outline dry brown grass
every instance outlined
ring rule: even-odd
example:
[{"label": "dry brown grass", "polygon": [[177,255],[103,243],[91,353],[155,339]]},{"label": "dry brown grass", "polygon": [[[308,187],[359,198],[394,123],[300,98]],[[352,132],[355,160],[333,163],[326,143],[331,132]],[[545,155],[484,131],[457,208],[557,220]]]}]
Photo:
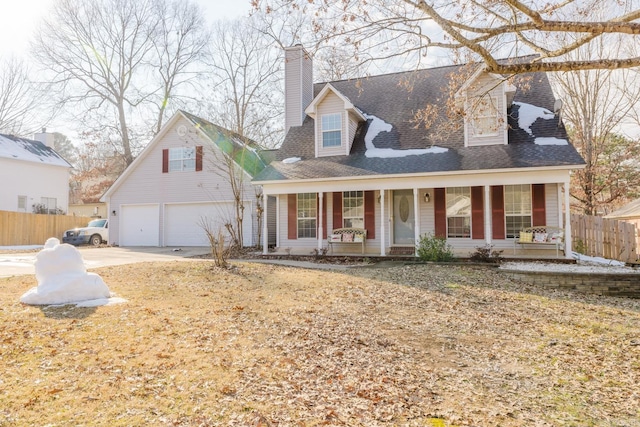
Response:
[{"label": "dry brown grass", "polygon": [[417,266],[383,269],[361,268],[342,273],[240,263],[236,271],[213,269],[209,260],[196,262],[150,263],[96,269],[113,292],[129,301],[125,304],[93,308],[22,306],[18,297],[36,283],[31,275],[0,280],[0,425],[29,425],[314,426],[319,425],[498,426],[639,426],[640,414],[640,301],[545,291],[510,282],[492,270],[457,267]]}]

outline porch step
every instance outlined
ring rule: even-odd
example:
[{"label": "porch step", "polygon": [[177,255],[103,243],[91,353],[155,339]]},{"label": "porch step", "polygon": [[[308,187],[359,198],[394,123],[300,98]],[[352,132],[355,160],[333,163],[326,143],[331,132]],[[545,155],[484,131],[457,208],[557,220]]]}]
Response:
[{"label": "porch step", "polygon": [[389,256],[399,255],[414,255],[415,251],[415,247],[402,247],[394,246],[390,248]]}]

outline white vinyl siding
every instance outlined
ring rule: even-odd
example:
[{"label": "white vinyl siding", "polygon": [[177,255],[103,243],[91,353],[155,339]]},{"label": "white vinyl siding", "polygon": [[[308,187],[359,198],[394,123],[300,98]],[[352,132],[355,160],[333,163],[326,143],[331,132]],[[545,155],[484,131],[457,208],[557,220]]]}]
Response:
[{"label": "white vinyl siding", "polygon": [[[347,133],[347,120],[345,120],[346,114],[344,107],[344,101],[334,93],[330,92],[326,96],[317,106],[317,113],[315,121],[316,143],[318,157],[344,155],[345,153],[345,141]],[[325,147],[323,144],[323,133],[322,118],[326,116],[337,114],[340,116],[340,144],[338,145]]]},{"label": "white vinyl siding", "polygon": [[[162,173],[162,150],[185,145],[184,138],[179,136],[175,129],[182,125],[195,130],[189,122],[181,117],[159,134],[159,140],[153,141],[149,151],[143,152],[128,176],[111,195],[109,202],[109,211],[118,210],[120,205],[158,203],[161,207],[166,204],[181,203],[230,202],[234,200],[234,196],[226,179],[222,177],[222,171],[215,161],[220,154],[214,154],[212,150],[218,150],[211,144],[204,144],[203,172]],[[252,233],[256,233],[257,223],[255,208],[255,192],[249,176],[243,173],[243,199],[247,200],[244,211],[244,221],[252,223]],[[110,215],[110,244],[119,244],[119,211],[116,216]],[[160,228],[160,246],[168,245],[163,240],[165,233],[164,209],[160,208],[157,214]],[[256,241],[256,236],[252,234],[251,241]]]},{"label": "white vinyl siding", "polygon": [[[0,182],[6,183],[10,181],[11,185],[5,185],[0,193],[0,210],[15,212],[18,211],[30,213],[34,210],[32,205],[41,203],[41,197],[55,198],[57,207],[68,213],[69,187],[69,167],[34,162],[17,159],[0,157]],[[26,196],[25,210],[18,209],[18,196]]]}]

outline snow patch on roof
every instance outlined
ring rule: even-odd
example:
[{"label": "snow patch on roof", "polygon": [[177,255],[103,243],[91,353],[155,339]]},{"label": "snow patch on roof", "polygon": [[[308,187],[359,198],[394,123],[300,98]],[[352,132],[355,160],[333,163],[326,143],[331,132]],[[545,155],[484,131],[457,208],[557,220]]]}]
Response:
[{"label": "snow patch on roof", "polygon": [[520,107],[518,111],[518,126],[522,129],[526,131],[529,135],[533,135],[531,128],[538,118],[546,120],[552,119],[556,116],[552,112],[544,108],[521,102],[512,103]]},{"label": "snow patch on roof", "polygon": [[375,116],[364,113],[362,114],[367,120],[371,120],[365,136],[365,143],[366,149],[365,156],[369,158],[394,158],[405,157],[414,155],[433,154],[437,154],[447,152],[448,148],[437,147],[433,147],[425,149],[417,149],[397,150],[389,148],[379,148],[375,147],[373,140],[377,137],[379,133],[385,132],[389,132],[393,129],[392,125]]},{"label": "snow patch on roof", "polygon": [[19,160],[28,161],[36,163],[54,165],[59,166],[70,167],[69,163],[61,157],[52,149],[48,147],[41,142],[22,138],[5,136],[0,134],[0,157]]},{"label": "snow patch on roof", "polygon": [[299,157],[291,157],[282,160],[282,163],[288,164],[295,163],[301,160],[301,158]]},{"label": "snow patch on roof", "polygon": [[565,139],[561,139],[553,137],[537,137],[534,142],[538,145],[568,145],[568,141]]}]

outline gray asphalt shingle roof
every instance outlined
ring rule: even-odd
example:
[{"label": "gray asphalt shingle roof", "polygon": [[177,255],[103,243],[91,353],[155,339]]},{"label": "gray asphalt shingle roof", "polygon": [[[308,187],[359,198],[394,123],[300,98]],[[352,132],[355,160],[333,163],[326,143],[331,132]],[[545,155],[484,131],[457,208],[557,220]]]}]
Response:
[{"label": "gray asphalt shingle roof", "polygon": [[[290,128],[281,147],[276,154],[276,160],[255,177],[255,181],[319,179],[325,178],[465,171],[535,167],[582,165],[584,161],[572,145],[538,145],[533,142],[536,137],[551,137],[567,139],[566,130],[557,117],[549,120],[538,119],[531,127],[533,136],[518,127],[519,106],[514,104],[507,111],[509,144],[472,147],[464,147],[463,118],[458,116],[456,129],[447,133],[437,132],[438,124],[428,130],[415,126],[414,114],[427,104],[445,105],[447,97],[446,91],[451,74],[460,70],[457,65],[409,72],[389,74],[360,79],[330,82],[333,87],[349,99],[363,113],[375,116],[392,125],[391,132],[381,132],[373,141],[376,148],[390,148],[397,150],[427,148],[434,146],[448,148],[448,152],[436,154],[424,154],[393,158],[365,157],[366,148],[364,138],[371,119],[360,125],[356,134],[350,155],[315,158],[314,120],[307,116],[301,126]],[[516,82],[515,102],[521,102],[553,110],[555,98],[547,78],[542,72],[519,77],[520,85]],[[327,83],[314,84],[314,95],[318,94]],[[288,164],[280,161],[294,157],[301,157],[300,161]],[[439,121],[452,120],[440,114]]]}]

